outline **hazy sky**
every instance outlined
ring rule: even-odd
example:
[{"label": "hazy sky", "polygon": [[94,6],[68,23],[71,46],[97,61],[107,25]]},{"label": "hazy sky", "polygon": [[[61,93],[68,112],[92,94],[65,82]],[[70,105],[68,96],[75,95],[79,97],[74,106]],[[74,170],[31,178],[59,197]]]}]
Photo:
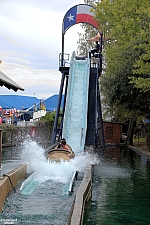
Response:
[{"label": "hazy sky", "polygon": [[[0,0],[0,60],[2,60],[2,64],[0,64],[0,70],[26,90],[24,91],[19,91],[15,92],[4,87],[0,87],[0,94],[13,94],[33,96],[40,98],[45,98],[57,93],[58,95],[61,76],[59,69],[59,53],[61,53],[62,44],[62,22],[66,12],[75,5],[84,3],[84,0],[71,0],[73,1],[65,0],[62,1],[58,0]],[[75,52],[77,47],[76,45],[78,38],[77,32],[82,30],[79,24],[70,28],[65,35],[65,52],[71,55],[74,50]]]}]

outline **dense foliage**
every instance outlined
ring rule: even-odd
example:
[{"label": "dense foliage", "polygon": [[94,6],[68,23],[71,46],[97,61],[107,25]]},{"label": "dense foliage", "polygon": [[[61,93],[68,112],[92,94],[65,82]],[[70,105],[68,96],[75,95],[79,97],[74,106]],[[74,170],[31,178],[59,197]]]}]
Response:
[{"label": "dense foliage", "polygon": [[40,121],[49,122],[54,122],[55,118],[56,112],[50,112],[46,113],[46,115],[42,117],[41,117]]},{"label": "dense foliage", "polygon": [[139,115],[142,114],[143,116],[150,117],[149,109],[150,105],[150,57],[150,37],[149,33],[150,27],[150,2],[146,0],[125,0],[127,1],[119,0],[103,0],[100,2],[94,4],[96,8],[95,13],[97,19],[106,37],[109,37],[109,41],[105,42],[105,47],[103,53],[106,64],[105,72],[101,75],[101,85],[105,103],[113,109],[120,108],[126,112]]}]

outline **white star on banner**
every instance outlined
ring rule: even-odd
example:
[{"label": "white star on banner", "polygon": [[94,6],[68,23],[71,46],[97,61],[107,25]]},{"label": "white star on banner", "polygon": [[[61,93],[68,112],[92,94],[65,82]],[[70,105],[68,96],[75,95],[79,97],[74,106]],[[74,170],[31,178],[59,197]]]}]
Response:
[{"label": "white star on banner", "polygon": [[66,17],[70,20],[68,21],[74,20],[74,16],[70,14],[69,17]]}]

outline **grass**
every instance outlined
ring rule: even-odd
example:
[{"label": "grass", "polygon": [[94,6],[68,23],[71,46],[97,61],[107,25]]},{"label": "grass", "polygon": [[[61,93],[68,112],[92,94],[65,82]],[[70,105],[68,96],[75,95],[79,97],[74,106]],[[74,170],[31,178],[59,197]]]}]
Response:
[{"label": "grass", "polygon": [[133,143],[136,144],[144,143],[147,144],[146,141],[146,137],[142,138],[144,137],[135,137],[137,138],[133,138]]},{"label": "grass", "polygon": [[135,137],[137,138],[133,138],[133,145],[141,148],[145,150],[150,151],[149,147],[147,146],[146,137],[142,138],[144,137]]}]

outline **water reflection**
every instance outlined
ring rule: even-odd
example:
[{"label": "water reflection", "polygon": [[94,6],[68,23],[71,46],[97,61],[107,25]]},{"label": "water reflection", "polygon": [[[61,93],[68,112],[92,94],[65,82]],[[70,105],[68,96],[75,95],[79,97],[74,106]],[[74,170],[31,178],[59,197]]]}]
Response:
[{"label": "water reflection", "polygon": [[109,147],[105,149],[104,153],[104,157],[105,159],[109,159],[117,161],[119,161],[121,156],[121,152],[119,146],[118,148],[114,147]]},{"label": "water reflection", "polygon": [[93,187],[92,200],[86,211],[84,219],[84,225],[98,224],[99,225],[111,225],[138,224],[142,224],[146,225],[149,224],[150,218],[150,162],[145,157],[138,155],[134,152],[128,149],[118,149],[113,148],[111,149],[107,148],[105,153],[101,160],[101,164],[94,166],[93,183]]}]

